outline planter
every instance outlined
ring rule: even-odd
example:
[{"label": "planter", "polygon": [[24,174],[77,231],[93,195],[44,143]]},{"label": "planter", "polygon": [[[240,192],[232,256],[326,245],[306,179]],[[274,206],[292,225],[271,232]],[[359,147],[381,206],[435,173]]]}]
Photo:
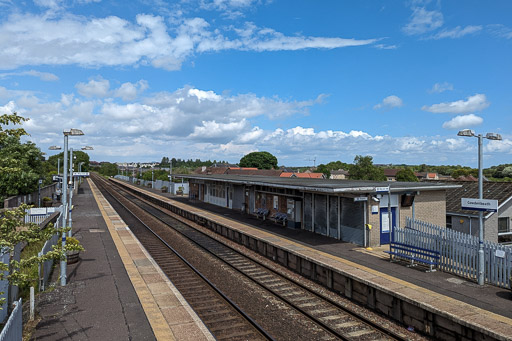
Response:
[{"label": "planter", "polygon": [[67,264],[73,264],[77,262],[78,262],[79,258],[80,258],[79,255],[80,252],[78,251],[69,251],[66,253],[67,257]]}]

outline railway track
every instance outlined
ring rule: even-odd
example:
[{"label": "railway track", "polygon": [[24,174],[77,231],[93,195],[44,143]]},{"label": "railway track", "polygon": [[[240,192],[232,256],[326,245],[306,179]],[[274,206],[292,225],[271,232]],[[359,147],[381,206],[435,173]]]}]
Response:
[{"label": "railway track", "polygon": [[[243,276],[248,281],[253,282],[305,318],[309,320],[324,331],[322,339],[328,340],[332,339],[351,340],[400,340],[411,339],[411,335],[404,331],[404,333],[391,332],[385,327],[360,315],[356,316],[353,312],[347,311],[345,307],[324,296],[320,295],[306,286],[277,272],[271,267],[251,258],[170,216],[165,210],[141,199],[121,188],[116,187],[116,191],[139,208],[187,238],[203,251],[218,259]],[[195,296],[189,302],[193,308],[195,303],[201,304],[202,296]],[[157,255],[153,256],[159,265],[161,260],[166,267],[165,256]],[[191,292],[195,290],[186,289]]]},{"label": "railway track", "polygon": [[[116,210],[122,210],[132,215],[126,221],[132,231],[164,272],[212,333],[217,340],[273,340],[273,338],[269,335],[207,279],[175,250],[142,221],[107,189],[104,182],[96,183],[103,193]],[[126,213],[123,218],[126,219]]]}]

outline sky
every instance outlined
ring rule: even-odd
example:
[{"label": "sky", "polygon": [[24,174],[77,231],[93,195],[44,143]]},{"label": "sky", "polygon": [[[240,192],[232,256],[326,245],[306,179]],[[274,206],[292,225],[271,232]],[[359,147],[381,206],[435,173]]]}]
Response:
[{"label": "sky", "polygon": [[279,165],[294,166],[312,165],[339,160],[352,164],[356,155],[371,155],[375,163],[478,166],[478,139],[456,136],[460,129],[473,129],[477,134],[500,133],[503,141],[483,141],[484,167],[512,162],[512,1],[487,1],[465,0],[349,1],[211,0],[0,0],[0,114],[14,112],[31,119],[23,125],[30,135],[26,140],[34,141],[47,155],[55,154],[47,147],[63,144],[63,129],[82,129],[85,135],[69,138],[69,147],[92,146],[91,160],[117,162],[159,162],[163,157],[238,162],[243,155],[255,151],[267,151],[278,157]]}]

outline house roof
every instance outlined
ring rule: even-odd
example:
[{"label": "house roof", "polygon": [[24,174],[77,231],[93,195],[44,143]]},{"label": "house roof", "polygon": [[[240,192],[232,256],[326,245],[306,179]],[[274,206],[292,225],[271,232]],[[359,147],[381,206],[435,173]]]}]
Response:
[{"label": "house roof", "polygon": [[325,179],[297,178],[241,175],[225,174],[214,175],[200,174],[176,174],[175,177],[233,183],[247,185],[258,185],[271,187],[295,189],[304,191],[330,193],[352,193],[356,194],[369,193],[376,193],[376,187],[385,187],[389,186],[392,193],[401,193],[415,191],[427,191],[451,189],[460,187],[459,184],[450,184],[435,182],[399,182],[352,180],[344,180],[344,181]]},{"label": "house roof", "polygon": [[[446,209],[447,213],[455,213],[467,215],[477,215],[476,211],[462,210],[461,205],[461,198],[478,198],[478,182],[468,181],[452,181],[449,183],[461,185],[459,186],[461,187],[448,189],[446,193]],[[512,182],[493,182],[483,181],[483,198],[485,199],[498,200],[498,207],[512,197]]]},{"label": "house roof", "polygon": [[324,178],[323,173],[302,173],[288,172],[284,172],[280,174],[280,177],[287,177],[306,178],[313,178],[320,179]]},{"label": "house roof", "polygon": [[388,177],[396,177],[396,175],[399,170],[400,169],[393,169],[385,168],[384,170],[383,168],[384,175]]},{"label": "house roof", "polygon": [[333,175],[349,175],[349,172],[346,170],[341,169],[339,170],[334,170],[330,172],[332,176]]}]

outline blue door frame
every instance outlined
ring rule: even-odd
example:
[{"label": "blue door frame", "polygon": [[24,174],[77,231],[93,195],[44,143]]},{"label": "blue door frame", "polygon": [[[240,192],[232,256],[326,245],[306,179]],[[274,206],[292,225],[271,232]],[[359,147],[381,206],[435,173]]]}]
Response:
[{"label": "blue door frame", "polygon": [[[388,212],[388,208],[386,207],[384,208],[380,208],[380,225],[381,229],[380,230],[380,243],[381,245],[390,243],[390,237],[392,229],[392,227],[396,226],[396,207],[392,207],[391,209],[392,219],[392,226],[391,228],[390,226],[389,231],[384,231],[382,230],[383,222],[383,213],[387,213]],[[386,219],[390,219],[388,218],[386,217]]]}]

